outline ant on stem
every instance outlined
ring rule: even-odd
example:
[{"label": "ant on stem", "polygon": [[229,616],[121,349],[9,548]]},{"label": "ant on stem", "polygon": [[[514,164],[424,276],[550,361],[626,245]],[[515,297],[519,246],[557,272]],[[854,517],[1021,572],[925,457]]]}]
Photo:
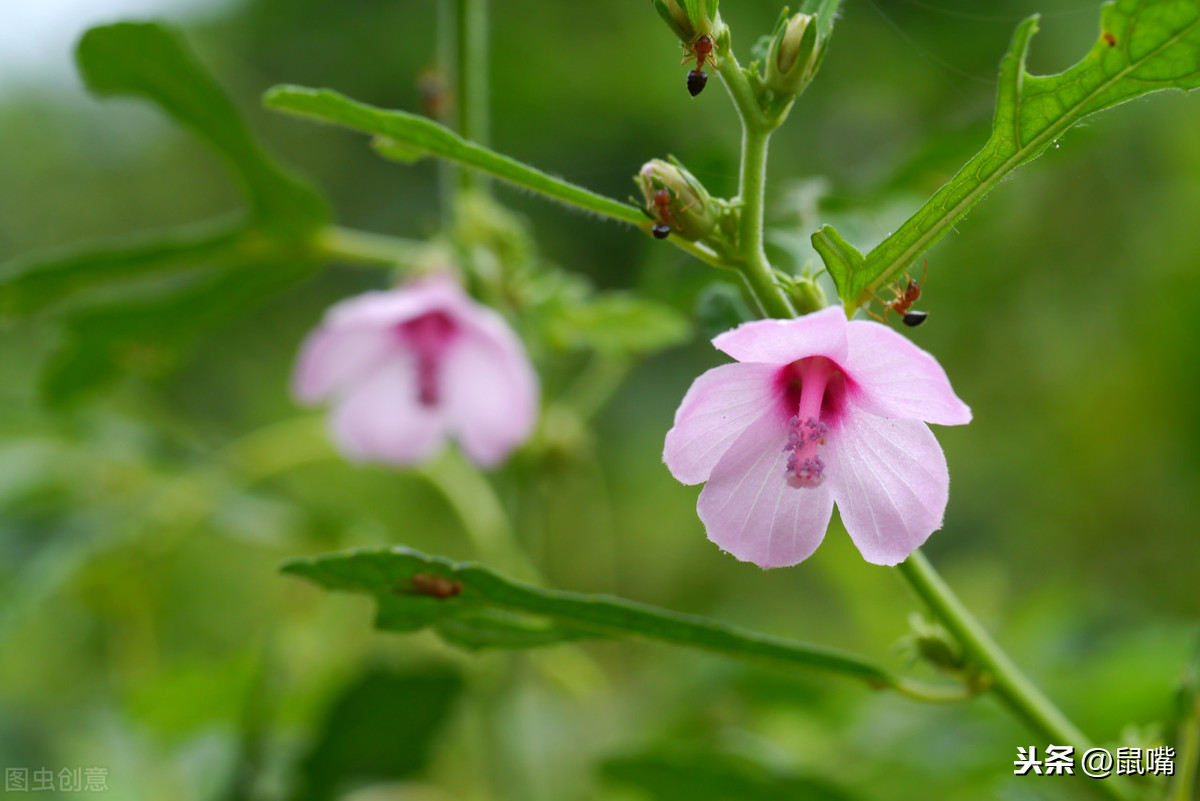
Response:
[{"label": "ant on stem", "polygon": [[685,64],[694,57],[697,61],[696,68],[687,73],[687,87],[691,96],[695,97],[705,88],[708,76],[703,70],[706,59],[715,66],[717,65],[715,53],[717,47],[710,34],[701,34],[686,49],[681,65]]},{"label": "ant on stem", "polygon": [[911,306],[918,300],[921,294],[921,288],[927,275],[928,262],[925,258],[922,280],[918,282],[905,273],[906,283],[902,285],[898,282],[890,287],[894,295],[893,300],[885,301],[877,297],[873,296],[884,308],[884,316],[879,316],[868,309],[868,313],[876,319],[885,322],[890,311],[902,315],[902,322],[909,327],[915,327],[923,323],[929,317],[926,311],[912,310]]}]

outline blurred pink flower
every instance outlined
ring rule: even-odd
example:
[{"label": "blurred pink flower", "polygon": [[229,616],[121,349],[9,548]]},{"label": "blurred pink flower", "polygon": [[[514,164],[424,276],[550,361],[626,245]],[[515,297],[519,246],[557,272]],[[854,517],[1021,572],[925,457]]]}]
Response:
[{"label": "blurred pink flower", "polygon": [[370,292],[339,303],[328,311],[323,322],[305,341],[292,382],[296,398],[307,404],[332,401],[332,433],[340,449],[350,458],[399,465],[417,464],[433,455],[449,435],[474,462],[487,468],[500,462],[532,433],[539,409],[537,376],[519,338],[498,313],[474,301],[448,276],[438,276],[389,291]]},{"label": "blurred pink flower", "polygon": [[942,524],[950,477],[942,449],[925,423],[956,425],[970,422],[971,411],[955,394],[944,371],[933,357],[886,326],[868,321],[848,321],[840,308],[832,307],[798,319],[753,321],[716,337],[712,344],[738,361],[711,369],[695,381],[681,403],[665,442],[664,460],[672,474],[684,484],[706,483],[696,507],[711,540],[735,556],[765,568],[796,564],[811,555],[822,541],[836,502],[848,533],[866,561],[890,566],[901,562]]}]

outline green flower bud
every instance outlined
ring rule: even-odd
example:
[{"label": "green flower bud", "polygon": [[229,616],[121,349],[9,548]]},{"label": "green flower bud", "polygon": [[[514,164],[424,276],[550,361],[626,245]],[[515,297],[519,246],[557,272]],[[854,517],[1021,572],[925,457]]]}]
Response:
[{"label": "green flower bud", "polygon": [[807,86],[817,71],[824,53],[824,41],[819,41],[817,17],[800,13],[787,18],[786,13],[777,27],[769,49],[766,64],[765,85],[779,95],[792,96],[800,94]]},{"label": "green flower bud", "polygon": [[824,292],[815,279],[808,275],[783,276],[780,281],[781,285],[789,296],[798,314],[802,315],[825,308],[828,304]]},{"label": "green flower bud", "polygon": [[932,665],[942,670],[952,673],[958,673],[966,670],[967,662],[961,646],[940,624],[928,622],[920,614],[914,613],[909,617],[910,631],[908,641],[918,655]]},{"label": "green flower bud", "polygon": [[651,0],[659,14],[681,40],[690,41],[697,36],[695,27],[685,10],[677,0]]},{"label": "green flower bud", "polygon": [[691,43],[700,35],[712,35],[716,26],[718,0],[651,0],[657,11],[680,39],[686,43]]},{"label": "green flower bud", "polygon": [[665,238],[672,233],[688,241],[697,241],[709,235],[715,228],[721,212],[699,181],[677,162],[667,162],[656,159],[645,164],[634,179],[642,193],[646,213],[655,221],[651,230],[656,238]]}]

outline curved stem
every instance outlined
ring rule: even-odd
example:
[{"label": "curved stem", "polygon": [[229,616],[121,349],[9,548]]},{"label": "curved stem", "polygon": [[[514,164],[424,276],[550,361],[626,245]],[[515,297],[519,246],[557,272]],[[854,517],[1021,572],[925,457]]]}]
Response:
[{"label": "curved stem", "polygon": [[[1047,739],[1048,743],[1074,746],[1078,757],[1095,746],[1021,671],[957,597],[919,550],[915,551],[897,568],[922,600],[962,645],[978,665],[987,671],[991,679],[991,688],[1005,705],[1031,729]],[[1114,799],[1122,801],[1135,797],[1127,784],[1114,777],[1096,783],[1097,787]]]},{"label": "curved stem", "polygon": [[956,596],[920,551],[916,550],[897,568],[922,600],[979,664],[992,676],[992,687],[1005,703],[1032,728],[1055,743],[1074,744],[1081,752],[1093,746],[1089,739],[1063,715],[1021,672]]}]

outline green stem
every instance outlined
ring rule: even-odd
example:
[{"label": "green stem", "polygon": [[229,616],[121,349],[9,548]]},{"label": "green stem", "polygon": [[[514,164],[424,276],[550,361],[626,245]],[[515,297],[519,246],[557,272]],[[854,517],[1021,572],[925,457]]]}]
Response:
[{"label": "green stem", "polygon": [[1169,801],[1193,801],[1194,797],[1193,793],[1197,780],[1198,763],[1200,763],[1200,695],[1195,700],[1191,712],[1181,725],[1180,732],[1177,743],[1179,772],[1174,781]]},{"label": "green stem", "polygon": [[473,545],[480,560],[489,564],[496,564],[528,580],[539,580],[540,573],[523,552],[514,535],[507,513],[491,484],[478,469],[467,461],[457,449],[447,447],[440,457],[421,466],[418,472],[439,491],[455,512]]},{"label": "green stem", "polygon": [[[957,597],[919,550],[915,550],[897,569],[938,619],[955,637],[978,665],[987,671],[991,679],[991,688],[1007,707],[1028,726],[1052,744],[1074,745],[1077,759],[1094,745],[1020,670]],[[1112,798],[1123,801],[1136,797],[1126,783],[1114,777],[1096,782],[1097,787]]]},{"label": "green stem", "polygon": [[[451,95],[450,101],[442,104],[443,112],[440,120],[452,127],[457,127],[457,98],[453,97],[451,87],[457,83],[458,41],[457,37],[456,8],[451,2],[436,2],[436,20],[437,48],[436,69],[447,93]],[[456,189],[459,185],[461,168],[450,160],[439,160],[437,166],[440,211],[443,228],[452,229],[456,215],[455,205]]]},{"label": "green stem", "polygon": [[[487,147],[490,137],[488,75],[488,0],[457,0],[457,61],[456,72],[457,96],[459,105],[458,129],[463,138]],[[487,191],[487,178],[472,171],[462,171],[459,180],[460,189],[466,191]]]},{"label": "green stem", "polygon": [[422,243],[391,236],[367,232],[336,226],[327,226],[316,233],[311,242],[312,252],[319,258],[393,267],[407,264],[413,261],[425,247]]},{"label": "green stem", "polygon": [[740,216],[738,245],[740,253],[737,268],[766,315],[779,318],[795,317],[795,311],[775,278],[764,249],[764,221],[767,155],[770,135],[773,129],[762,113],[749,82],[731,50],[721,56],[718,69],[742,121],[742,147],[739,177],[739,192]]}]

